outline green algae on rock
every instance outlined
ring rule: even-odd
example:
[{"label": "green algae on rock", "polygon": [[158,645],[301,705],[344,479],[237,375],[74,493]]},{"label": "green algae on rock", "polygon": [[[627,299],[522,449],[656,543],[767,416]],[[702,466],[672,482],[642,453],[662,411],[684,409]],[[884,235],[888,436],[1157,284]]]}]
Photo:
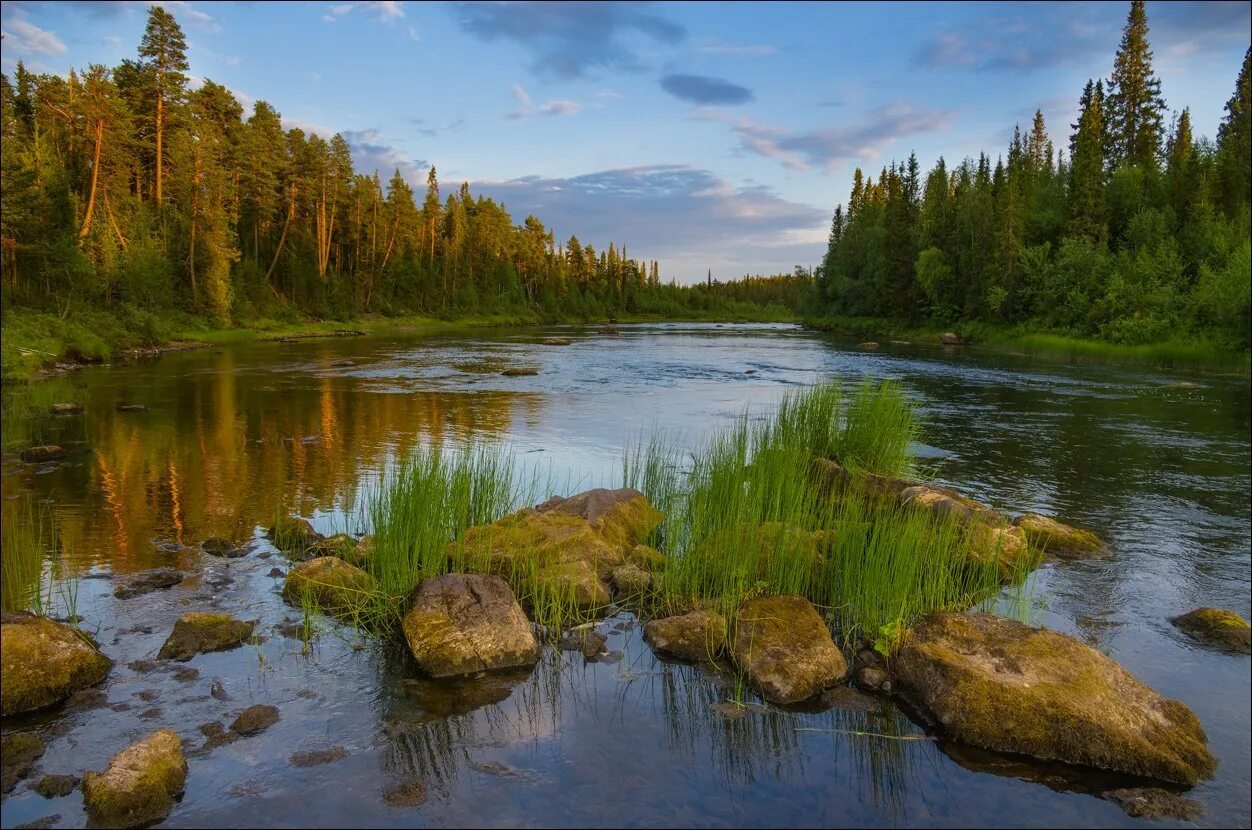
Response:
[{"label": "green algae on rock", "polygon": [[712,661],[725,649],[727,635],[727,623],[724,616],[708,609],[699,609],[686,614],[649,621],[644,627],[644,638],[656,652],[682,659],[694,661]]},{"label": "green algae on rock", "polygon": [[305,518],[293,517],[279,517],[267,532],[267,536],[279,549],[288,554],[303,554],[323,539],[322,535],[314,530],[311,524]]},{"label": "green algae on rock", "polygon": [[1109,658],[1069,636],[987,614],[940,612],[926,617],[909,632],[890,665],[906,697],[932,716],[953,739],[988,749],[1077,764],[1190,785],[1211,775],[1216,765],[1197,717],[1182,703],[1162,697]]},{"label": "green algae on rock", "polygon": [[1091,532],[1070,526],[1050,517],[1032,513],[1028,513],[1014,519],[1013,524],[1023,530],[1029,543],[1049,556],[1076,557],[1098,554],[1103,550],[1104,544]]},{"label": "green algae on rock", "polygon": [[377,582],[371,574],[335,556],[321,556],[314,559],[297,564],[287,573],[282,593],[287,600],[299,604],[309,603],[328,613],[343,614],[362,607],[366,600],[377,591]]},{"label": "green algae on rock", "polygon": [[1235,612],[1208,607],[1193,610],[1172,620],[1173,624],[1194,639],[1205,644],[1228,650],[1248,654],[1252,649],[1252,630],[1248,621]]},{"label": "green algae on rock", "polygon": [[174,628],[158,654],[159,658],[186,661],[199,653],[228,650],[242,644],[252,633],[256,622],[241,621],[228,614],[203,612],[189,612],[176,621]]},{"label": "green algae on rock", "polygon": [[450,677],[486,671],[531,666],[539,659],[540,647],[528,621],[508,584],[498,577],[484,574],[461,574],[453,573],[423,581],[414,593],[411,606],[402,623],[403,633],[422,672],[433,677]]},{"label": "green algae on rock", "polygon": [[5,734],[0,741],[0,793],[6,794],[13,789],[18,781],[28,776],[34,764],[45,753],[45,744],[36,734],[24,732]]},{"label": "green algae on rock", "polygon": [[162,729],[131,745],[114,756],[105,772],[86,771],[82,783],[85,805],[92,824],[99,826],[122,827],[138,827],[159,821],[168,814],[185,788],[187,765],[178,735],[170,729]]},{"label": "green algae on rock", "polygon": [[5,716],[36,710],[59,702],[79,690],[103,681],[113,662],[101,653],[86,635],[71,627],[45,618],[23,613],[5,613],[0,620],[0,712]]},{"label": "green algae on rock", "polygon": [[802,701],[843,680],[848,672],[846,660],[834,643],[826,624],[808,600],[798,596],[767,596],[746,601],[740,608],[735,621],[730,644],[732,658],[751,683],[770,702],[786,704]]},{"label": "green algae on rock", "polygon": [[540,568],[524,580],[529,600],[545,608],[551,607],[572,609],[576,614],[590,614],[612,602],[610,591],[600,579],[594,566],[585,559],[571,562],[556,563]]}]

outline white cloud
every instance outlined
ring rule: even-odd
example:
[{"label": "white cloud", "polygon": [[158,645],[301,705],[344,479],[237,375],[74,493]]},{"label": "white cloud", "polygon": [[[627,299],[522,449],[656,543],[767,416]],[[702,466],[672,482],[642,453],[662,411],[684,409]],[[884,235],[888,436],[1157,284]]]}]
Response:
[{"label": "white cloud", "polygon": [[9,20],[5,22],[2,32],[6,47],[19,54],[28,55],[46,54],[51,55],[64,54],[68,48],[53,32],[42,29],[26,21],[21,11],[15,11]]},{"label": "white cloud", "polygon": [[[363,1],[361,2],[334,4],[328,7],[328,11],[321,17],[324,22],[333,22],[351,13],[356,12],[373,18],[381,22],[392,24],[406,16],[402,7],[403,3],[396,0],[382,0],[374,2]],[[415,27],[410,27],[409,36],[416,40],[415,33]]]},{"label": "white cloud", "polygon": [[[573,115],[581,111],[586,106],[583,102],[567,99],[555,99],[536,105],[527,91],[520,83],[512,83],[510,88],[518,104],[517,108],[505,116],[508,120],[524,120],[536,114],[551,116]],[[600,106],[599,102],[593,102],[591,106]],[[597,93],[593,98],[605,97]]]},{"label": "white cloud", "polygon": [[162,7],[182,20],[210,33],[218,33],[222,31],[221,26],[213,16],[192,6],[187,0],[150,0],[149,5]]}]

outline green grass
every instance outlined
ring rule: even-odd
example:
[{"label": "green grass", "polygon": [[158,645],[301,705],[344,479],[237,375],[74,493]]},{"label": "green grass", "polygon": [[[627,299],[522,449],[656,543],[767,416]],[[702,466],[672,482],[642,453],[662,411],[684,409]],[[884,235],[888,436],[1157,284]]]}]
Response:
[{"label": "green grass", "polygon": [[38,615],[75,617],[77,609],[78,580],[62,567],[64,541],[58,533],[54,517],[46,505],[35,506],[30,498],[16,500],[5,500],[0,508],[0,609],[7,611],[30,611]]}]

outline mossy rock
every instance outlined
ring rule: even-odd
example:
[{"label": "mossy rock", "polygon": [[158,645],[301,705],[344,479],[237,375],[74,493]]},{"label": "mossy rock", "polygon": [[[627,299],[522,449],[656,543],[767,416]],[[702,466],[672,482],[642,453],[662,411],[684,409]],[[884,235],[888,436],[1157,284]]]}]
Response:
[{"label": "mossy rock", "polygon": [[660,571],[664,568],[666,561],[666,555],[652,546],[640,544],[632,547],[625,555],[626,562],[637,566],[647,571],[656,572]]},{"label": "mossy rock", "polygon": [[1037,564],[1041,553],[1028,544],[1026,535],[1021,527],[997,527],[977,522],[968,528],[968,544],[967,553],[971,564],[982,566],[996,565],[1005,579],[1021,573]]},{"label": "mossy rock", "polygon": [[539,374],[539,370],[532,368],[522,368],[514,367],[512,368],[508,368],[502,371],[501,374],[506,377],[516,377],[535,376]]},{"label": "mossy rock", "polygon": [[0,709],[5,717],[35,710],[60,702],[78,690],[100,683],[109,672],[113,662],[101,653],[86,635],[71,627],[44,618],[22,613],[5,613],[0,628]]},{"label": "mossy rock", "polygon": [[890,503],[898,503],[903,492],[909,488],[919,486],[920,482],[899,477],[863,472],[852,472],[837,461],[825,458],[814,457],[809,466],[809,475],[824,488],[827,495],[834,497],[849,495],[861,497],[869,500]]},{"label": "mossy rock", "polygon": [[294,565],[286,576],[282,594],[288,601],[301,605],[309,603],[330,614],[343,614],[362,608],[369,597],[377,592],[377,582],[371,574],[335,556],[322,556]]},{"label": "mossy rock", "polygon": [[26,463],[42,463],[64,459],[66,452],[61,446],[48,444],[30,447],[21,452],[21,460]]},{"label": "mossy rock", "polygon": [[653,587],[653,574],[632,563],[627,563],[612,570],[612,582],[618,593],[628,597],[639,597],[645,594]]},{"label": "mossy rock", "polygon": [[131,745],[113,757],[106,771],[102,773],[91,771],[85,773],[82,783],[85,806],[92,825],[123,828],[144,826],[161,820],[168,814],[185,788],[187,765],[178,735],[170,729],[162,729]]},{"label": "mossy rock", "polygon": [[543,567],[525,579],[526,590],[534,598],[540,598],[547,603],[557,603],[563,607],[568,606],[580,613],[589,613],[608,605],[611,601],[611,595],[607,586],[601,581],[595,567],[585,559],[572,562],[556,563]]},{"label": "mossy rock", "polygon": [[814,573],[820,568],[835,536],[835,531],[808,531],[778,522],[744,523],[717,531],[698,545],[693,553],[703,560],[715,562],[725,559],[727,551],[736,550],[735,560],[743,563],[750,580],[768,581],[773,574],[773,568],[780,558],[791,568],[803,567]]},{"label": "mossy rock", "polygon": [[244,736],[253,736],[262,732],[280,719],[279,710],[271,705],[259,704],[247,708],[231,723],[230,730],[234,733]]},{"label": "mossy rock", "polygon": [[966,496],[951,488],[927,484],[906,488],[900,492],[899,498],[902,505],[928,511],[937,516],[948,516],[963,523],[977,523],[996,528],[1005,526],[1009,524],[1007,517],[1003,514]]},{"label": "mossy rock", "polygon": [[176,621],[173,630],[159,652],[159,658],[186,661],[199,653],[228,650],[238,646],[251,636],[256,622],[238,620],[228,614],[201,612],[189,612]]},{"label": "mossy rock", "polygon": [[1028,513],[1014,519],[1013,524],[1022,529],[1029,544],[1049,556],[1074,557],[1097,555],[1103,551],[1104,546],[1100,539],[1092,533],[1060,522],[1053,518],[1038,514]]},{"label": "mossy rock", "polygon": [[281,517],[267,530],[267,537],[278,548],[287,554],[304,554],[324,538],[321,534],[316,532],[308,521],[302,518],[293,517]]},{"label": "mossy rock", "polygon": [[609,542],[625,551],[647,541],[663,522],[664,516],[651,505],[641,492],[632,488],[595,488],[567,498],[553,497],[536,509],[541,513],[557,512],[580,517],[586,520],[592,528]]},{"label": "mossy rock", "polygon": [[563,512],[542,512],[526,509],[507,516],[492,524],[473,527],[466,530],[461,540],[451,548],[455,567],[467,570],[482,570],[516,582],[534,569],[553,564],[586,561],[606,572],[624,562],[624,552],[619,548],[609,543],[583,518]]},{"label": "mossy rock", "polygon": [[323,539],[317,542],[309,548],[309,555],[313,557],[321,557],[330,556],[340,558],[354,565],[359,565],[356,554],[357,549],[360,543],[357,539],[347,534],[339,533]]},{"label": "mossy rock", "polygon": [[1205,734],[1196,716],[1183,703],[1163,698],[1108,657],[1069,636],[983,613],[943,613],[927,616],[909,632],[890,665],[898,686],[910,701],[932,717],[953,739],[979,747],[1191,785],[1211,775],[1217,763],[1207,748]]},{"label": "mossy rock", "polygon": [[655,651],[670,656],[692,661],[711,661],[717,658],[725,648],[727,637],[727,623],[724,616],[708,609],[699,609],[683,615],[649,621],[644,627],[644,638]]},{"label": "mossy rock", "polygon": [[0,741],[0,793],[8,794],[15,786],[17,782],[29,775],[35,763],[45,753],[45,744],[36,734],[23,732],[5,734]]},{"label": "mossy rock", "polygon": [[799,596],[770,596],[747,600],[740,608],[736,618],[730,644],[731,655],[739,669],[746,674],[750,683],[770,702],[786,704],[802,701],[845,679],[849,671],[842,652],[835,646],[826,624],[809,601]]},{"label": "mossy rock", "polygon": [[1194,610],[1172,620],[1174,625],[1197,641],[1226,650],[1247,654],[1252,650],[1252,631],[1247,620],[1235,612],[1209,607]]},{"label": "mossy rock", "polygon": [[522,609],[508,584],[498,577],[485,574],[458,574],[454,573],[423,581],[414,593],[411,605],[403,620],[402,627],[407,642],[421,670],[431,677],[453,677],[481,672],[532,666],[539,658],[540,646]]}]

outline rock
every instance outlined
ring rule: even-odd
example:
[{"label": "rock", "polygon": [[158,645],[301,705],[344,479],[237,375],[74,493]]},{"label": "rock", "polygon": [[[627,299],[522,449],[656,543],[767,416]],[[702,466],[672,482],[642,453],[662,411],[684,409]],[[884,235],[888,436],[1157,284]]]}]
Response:
[{"label": "rock", "polygon": [[452,573],[422,582],[414,594],[412,604],[403,621],[403,632],[422,672],[433,677],[448,677],[492,670],[532,666],[539,657],[540,647],[527,619],[510,588],[502,579],[490,575]]},{"label": "rock", "polygon": [[230,728],[232,732],[245,736],[250,736],[259,734],[279,720],[279,711],[275,706],[259,704],[247,708],[235,719]]},{"label": "rock", "polygon": [[525,580],[531,593],[546,600],[557,602],[563,607],[570,607],[581,613],[588,613],[607,606],[611,601],[611,595],[608,588],[599,578],[595,567],[585,559],[572,562],[558,563],[543,567]]},{"label": "rock", "polygon": [[201,548],[209,555],[224,558],[239,558],[247,555],[247,550],[222,537],[213,536],[204,540],[201,544]]},{"label": "rock", "polygon": [[145,674],[155,670],[159,666],[155,661],[144,659],[139,659],[126,664],[129,669],[138,673]]},{"label": "rock", "polygon": [[1171,620],[1174,625],[1194,639],[1206,644],[1231,651],[1247,654],[1252,650],[1252,631],[1247,620],[1232,611],[1206,607],[1197,609]]},{"label": "rock", "polygon": [[891,664],[896,684],[917,707],[930,714],[952,738],[978,747],[1099,768],[1190,785],[1212,774],[1216,763],[1206,746],[1206,736],[1196,716],[1183,703],[1163,698],[1109,658],[1069,636],[982,613],[943,613],[927,616],[909,632]]},{"label": "rock", "polygon": [[508,377],[533,376],[538,375],[539,371],[537,369],[529,368],[507,368],[501,372],[502,375]]},{"label": "rock", "polygon": [[1157,819],[1173,818],[1183,821],[1194,821],[1204,815],[1204,806],[1198,802],[1159,788],[1136,787],[1111,790],[1103,793],[1102,797],[1117,804],[1129,815],[1136,818]]},{"label": "rock", "polygon": [[34,764],[45,752],[45,744],[36,734],[19,732],[4,735],[0,742],[0,793],[8,793],[15,787],[17,782],[29,775]]},{"label": "rock", "polygon": [[453,547],[454,560],[468,570],[485,570],[513,581],[532,569],[546,565],[586,560],[606,572],[624,562],[624,552],[603,538],[584,518],[557,511],[541,512],[534,510],[522,510],[504,517],[493,524],[471,527],[465,531],[460,544]]},{"label": "rock", "polygon": [[641,492],[632,488],[621,488],[615,489],[598,488],[582,492],[568,498],[553,497],[536,508],[539,513],[558,512],[583,518],[599,533],[609,541],[628,549],[647,540],[663,521],[663,515],[651,505]]},{"label": "rock", "polygon": [[344,746],[336,746],[327,749],[298,751],[290,756],[289,760],[292,765],[299,768],[306,768],[329,763],[346,758],[350,755]]},{"label": "rock", "polygon": [[57,445],[48,444],[30,447],[21,452],[21,461],[28,463],[41,463],[59,460],[63,459],[66,454],[63,448]]},{"label": "rock", "polygon": [[940,343],[943,345],[959,345],[963,342],[958,334],[951,332],[945,332],[940,337]]},{"label": "rock", "polygon": [[385,803],[394,807],[418,807],[428,799],[428,786],[425,778],[415,777],[409,777],[389,785],[382,790],[383,798]]},{"label": "rock", "polygon": [[632,563],[628,563],[613,569],[612,574],[612,582],[619,593],[629,597],[638,597],[643,595],[651,588],[653,579],[651,573]]},{"label": "rock", "polygon": [[200,750],[209,751],[218,747],[228,745],[240,739],[240,735],[227,730],[220,720],[209,723],[202,724],[197,728],[205,736],[206,740]]},{"label": "rock", "polygon": [[974,500],[962,495],[954,489],[935,485],[918,485],[902,490],[899,495],[901,504],[927,510],[936,515],[946,515],[964,523],[980,523],[993,527],[1003,527],[1009,523],[1006,516]]},{"label": "rock", "polygon": [[878,689],[884,686],[889,680],[889,675],[881,668],[867,666],[859,669],[856,674],[856,679],[858,684],[866,688],[873,689]]},{"label": "rock", "polygon": [[826,624],[807,600],[798,596],[769,596],[746,601],[740,608],[731,641],[731,654],[736,664],[747,676],[750,683],[772,702],[785,704],[802,701],[841,681],[847,676],[848,668],[842,653],[835,645]]},{"label": "rock", "polygon": [[542,345],[557,346],[564,346],[571,345],[572,341],[566,338],[547,338],[542,341]]},{"label": "rock", "polygon": [[91,771],[85,773],[82,784],[85,804],[90,821],[95,825],[117,827],[137,827],[156,822],[166,817],[185,788],[187,767],[178,735],[170,729],[162,729],[131,745],[113,757],[106,771],[102,773]]},{"label": "rock", "polygon": [[31,821],[14,825],[15,830],[44,830],[55,827],[63,818],[61,814],[55,813],[56,814],[47,815]]},{"label": "rock", "polygon": [[30,788],[40,795],[48,799],[67,796],[79,785],[79,779],[73,775],[45,774]]},{"label": "rock", "polygon": [[186,661],[198,653],[228,650],[242,644],[252,633],[256,622],[241,621],[227,614],[200,612],[188,612],[175,623],[173,630],[158,654],[159,658]]},{"label": "rock", "polygon": [[831,495],[851,493],[864,497],[895,503],[899,501],[903,492],[909,488],[919,486],[919,482],[892,476],[850,471],[833,459],[814,457],[810,463],[809,474],[825,487]]},{"label": "rock", "polygon": [[996,564],[1004,574],[1018,570],[1024,564],[1034,564],[1039,553],[1030,549],[1024,531],[1018,527],[993,527],[985,524],[977,523],[970,528],[968,553],[971,561],[980,564]]},{"label": "rock", "polygon": [[65,699],[77,691],[96,684],[103,680],[112,666],[112,661],[99,652],[86,635],[71,627],[28,614],[5,613],[0,621],[0,711],[5,717],[49,706]]},{"label": "rock", "polygon": [[1032,513],[1020,516],[1013,520],[1013,524],[1022,529],[1029,544],[1048,555],[1067,557],[1076,557],[1097,554],[1103,550],[1103,544],[1094,534],[1062,523],[1050,517]]},{"label": "rock", "polygon": [[343,614],[362,607],[366,598],[377,590],[377,582],[371,574],[346,562],[338,557],[322,556],[296,565],[287,573],[282,594],[287,600],[297,604],[308,602],[328,613]]},{"label": "rock", "polygon": [[647,571],[657,571],[663,568],[665,564],[665,554],[658,550],[647,545],[640,544],[632,547],[625,555],[627,564],[633,564]]},{"label": "rock", "polygon": [[187,682],[195,680],[199,678],[199,669],[189,667],[176,671],[173,676],[176,681],[183,682]]},{"label": "rock", "polygon": [[858,344],[858,348],[866,350],[875,351],[880,348],[880,344],[876,342],[872,341],[869,341]]},{"label": "rock", "polygon": [[224,701],[228,701],[232,699],[230,695],[226,691],[224,686],[220,680],[215,680],[211,683],[210,690],[210,697],[217,700]]},{"label": "rock", "polygon": [[586,628],[567,631],[563,634],[559,644],[560,650],[581,652],[585,659],[592,659],[602,652],[607,642],[606,637],[592,628]]},{"label": "rock", "polygon": [[121,599],[126,599],[169,588],[181,582],[185,575],[174,568],[162,567],[144,571],[134,574],[124,582],[115,586],[114,597]]},{"label": "rock", "polygon": [[131,413],[144,412],[148,411],[148,407],[144,404],[122,403],[115,407],[116,411],[120,413]]},{"label": "rock", "polygon": [[52,404],[51,409],[52,414],[57,415],[72,415],[81,413],[84,409],[81,404],[64,402],[66,403],[56,403]]},{"label": "rock", "polygon": [[713,661],[725,647],[727,635],[727,623],[722,615],[708,609],[701,609],[679,616],[653,620],[644,625],[644,638],[654,650],[663,654],[691,661]]},{"label": "rock", "polygon": [[359,544],[358,540],[347,534],[339,533],[326,538],[313,545],[308,552],[311,557],[338,557],[353,565],[360,566],[364,564],[363,560],[357,557],[356,552]]},{"label": "rock", "polygon": [[302,554],[306,552],[323,539],[322,535],[316,532],[307,520],[297,517],[280,517],[267,532],[267,537],[281,550],[289,554]]}]

